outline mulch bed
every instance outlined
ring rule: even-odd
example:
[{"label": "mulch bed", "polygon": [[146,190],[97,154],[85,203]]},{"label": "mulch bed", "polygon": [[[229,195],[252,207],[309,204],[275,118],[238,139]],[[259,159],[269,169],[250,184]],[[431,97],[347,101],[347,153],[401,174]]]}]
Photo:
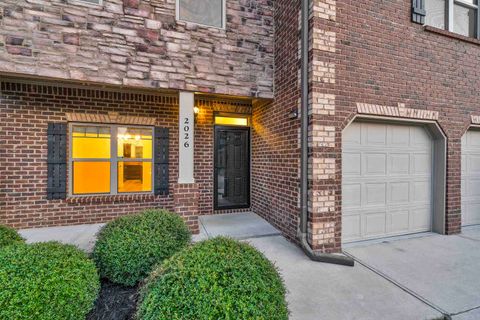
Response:
[{"label": "mulch bed", "polygon": [[100,293],[93,310],[87,315],[87,320],[133,320],[135,317],[136,307],[138,299],[138,287],[127,287],[115,284],[105,280],[102,280]]}]

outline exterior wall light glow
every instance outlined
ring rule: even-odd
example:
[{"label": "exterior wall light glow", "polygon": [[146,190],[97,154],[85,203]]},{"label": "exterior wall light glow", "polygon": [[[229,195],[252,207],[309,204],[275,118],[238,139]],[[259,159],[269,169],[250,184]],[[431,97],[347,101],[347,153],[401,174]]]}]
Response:
[{"label": "exterior wall light glow", "polygon": [[200,110],[198,107],[194,107],[194,114],[197,114],[195,115],[199,114]]}]

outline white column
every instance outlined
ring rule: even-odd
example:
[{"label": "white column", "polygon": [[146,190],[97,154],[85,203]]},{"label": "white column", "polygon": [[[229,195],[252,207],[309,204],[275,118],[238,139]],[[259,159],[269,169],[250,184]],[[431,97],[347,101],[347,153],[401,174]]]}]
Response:
[{"label": "white column", "polygon": [[178,183],[185,184],[194,183],[194,109],[194,94],[190,92],[180,92],[179,97],[179,176]]}]

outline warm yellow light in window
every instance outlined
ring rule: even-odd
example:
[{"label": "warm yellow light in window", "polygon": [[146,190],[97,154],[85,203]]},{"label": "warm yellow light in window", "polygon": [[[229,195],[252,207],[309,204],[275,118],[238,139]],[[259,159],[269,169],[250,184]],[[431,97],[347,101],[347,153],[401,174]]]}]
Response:
[{"label": "warm yellow light in window", "polygon": [[247,126],[248,124],[248,120],[247,118],[227,117],[220,116],[216,116],[215,119],[215,124],[220,125],[228,125],[243,126]]},{"label": "warm yellow light in window", "polygon": [[106,193],[110,193],[110,162],[73,162],[73,194],[87,194]]},{"label": "warm yellow light in window", "polygon": [[86,159],[106,159],[110,158],[110,128],[106,127],[88,127],[76,126],[73,127],[72,142],[72,158],[77,159],[81,158]]},{"label": "warm yellow light in window", "polygon": [[146,129],[142,129],[121,127],[118,129],[117,144],[117,154],[119,158],[136,159],[152,159],[152,152],[153,148],[152,139],[152,130]]},{"label": "warm yellow light in window", "polygon": [[147,192],[152,190],[152,166],[151,162],[118,162],[118,193],[131,192]]}]

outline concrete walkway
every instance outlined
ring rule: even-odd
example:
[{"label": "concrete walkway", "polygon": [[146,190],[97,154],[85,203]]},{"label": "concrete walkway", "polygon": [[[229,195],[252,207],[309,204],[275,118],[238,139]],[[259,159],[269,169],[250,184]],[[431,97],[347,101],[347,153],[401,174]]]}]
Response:
[{"label": "concrete walkway", "polygon": [[[285,240],[275,228],[253,213],[206,216],[200,219],[200,234],[195,236],[193,240],[198,241],[221,235],[233,237],[251,243],[276,264],[285,282],[288,291],[287,298],[292,319],[298,320],[323,319],[333,320],[418,319],[442,319],[444,315],[453,320],[467,320],[480,319],[480,227],[465,229],[461,235],[447,236],[432,234],[380,242],[359,244],[347,248],[346,252],[357,260],[355,267],[349,267],[311,262],[297,246]],[[30,242],[48,241],[53,240],[76,245],[87,252],[92,250],[95,240],[95,236],[102,224],[61,227],[21,230],[20,233]]]},{"label": "concrete walkway", "polygon": [[367,244],[349,248],[345,251],[358,261],[394,283],[442,313],[455,320],[480,319],[480,227],[465,228],[461,235],[446,236],[431,234],[421,237],[391,241],[374,244]]}]

